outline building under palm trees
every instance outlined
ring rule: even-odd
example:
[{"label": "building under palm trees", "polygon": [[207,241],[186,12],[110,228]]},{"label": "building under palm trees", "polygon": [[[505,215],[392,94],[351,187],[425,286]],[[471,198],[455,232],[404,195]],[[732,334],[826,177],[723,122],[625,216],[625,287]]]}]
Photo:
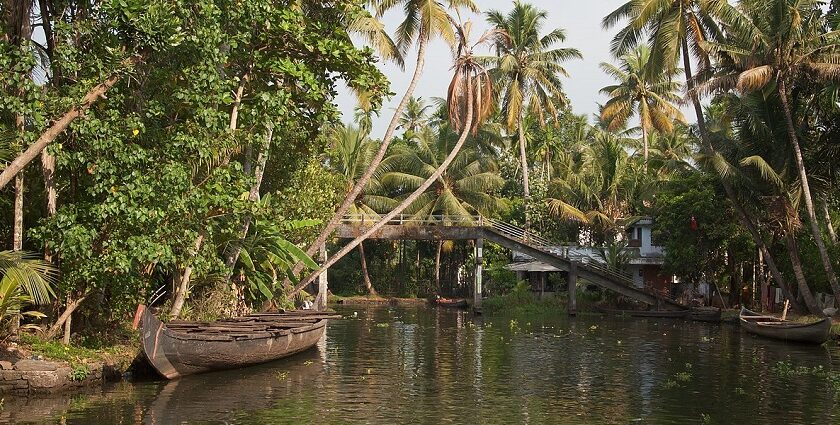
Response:
[{"label": "building under palm trees", "polygon": [[[663,269],[665,254],[663,247],[657,244],[652,232],[654,221],[653,217],[638,217],[628,222],[618,241],[612,244],[601,246],[587,246],[583,244],[571,245],[557,245],[552,250],[581,263],[598,264],[628,274],[637,288],[646,288],[668,296],[674,295],[674,277],[666,274]],[[534,292],[553,292],[558,289],[552,283],[553,279],[548,278],[548,273],[567,273],[550,265],[543,263],[523,254],[513,252],[513,263],[508,266],[509,270],[517,271],[519,279],[530,281]]]}]

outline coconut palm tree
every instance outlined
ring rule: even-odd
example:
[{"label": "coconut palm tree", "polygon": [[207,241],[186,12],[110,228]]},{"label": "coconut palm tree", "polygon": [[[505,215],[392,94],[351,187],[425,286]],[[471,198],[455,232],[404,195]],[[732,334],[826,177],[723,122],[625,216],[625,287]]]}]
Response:
[{"label": "coconut palm tree", "polygon": [[[346,190],[350,191],[368,167],[378,148],[378,143],[370,139],[367,133],[361,127],[338,125],[329,133],[332,141],[332,153],[329,163],[332,169],[344,178]],[[379,217],[379,212],[388,210],[397,204],[394,200],[386,195],[380,180],[380,172],[376,172],[368,182],[365,189],[355,201],[348,212],[352,215],[360,218],[365,221],[375,222]],[[371,282],[367,268],[367,262],[363,243],[359,243],[359,251],[364,285],[369,294],[375,296],[377,293]]]},{"label": "coconut palm tree", "polygon": [[490,74],[473,53],[475,46],[482,43],[495,42],[497,38],[503,37],[503,33],[496,31],[488,31],[475,43],[468,43],[471,26],[470,22],[460,25],[450,18],[450,22],[455,28],[459,45],[455,50],[455,60],[453,76],[449,86],[447,100],[450,126],[456,131],[460,132],[460,136],[446,157],[432,174],[398,205],[388,213],[383,215],[378,222],[331,257],[316,271],[296,286],[290,295],[294,295],[360,243],[382,228],[385,224],[412,204],[436,182],[455,159],[470,134],[475,134],[492,110],[492,106],[484,103],[493,101],[488,94],[493,92]]},{"label": "coconut palm tree", "polygon": [[626,127],[628,121],[633,115],[639,117],[643,146],[644,167],[647,169],[649,154],[649,133],[654,129],[662,133],[671,133],[674,129],[674,122],[685,122],[683,115],[675,105],[681,100],[677,94],[682,85],[672,79],[681,71],[676,68],[669,68],[664,72],[656,72],[650,69],[655,65],[650,62],[651,50],[642,44],[622,56],[620,67],[607,63],[601,63],[601,69],[617,81],[617,83],[603,88],[601,92],[610,98],[601,110],[601,117],[606,123],[609,130],[614,131]]},{"label": "coconut palm tree", "polygon": [[429,113],[432,106],[428,104],[422,98],[411,97],[407,105],[400,118],[399,127],[405,131],[409,138],[430,123]]},{"label": "coconut palm tree", "polygon": [[494,73],[501,105],[501,114],[508,131],[517,131],[519,152],[525,202],[525,230],[529,228],[530,187],[525,128],[525,115],[531,113],[540,123],[544,123],[547,115],[557,120],[561,107],[567,103],[560,77],[569,75],[562,64],[571,59],[581,59],[582,55],[578,49],[554,47],[566,39],[565,31],[559,27],[541,35],[547,17],[547,12],[517,0],[512,10],[506,14],[495,10],[487,12],[487,20],[491,25],[507,34],[508,38],[497,43]]},{"label": "coconut palm tree", "polygon": [[[404,211],[414,219],[434,223],[473,223],[476,215],[490,216],[504,208],[505,201],[496,195],[505,182],[499,173],[498,164],[490,157],[481,155],[477,149],[471,146],[462,149],[439,178],[409,205]],[[397,196],[397,200],[402,200],[421,185],[440,165],[446,158],[453,142],[444,131],[438,132],[434,129],[425,128],[412,139],[411,145],[396,152],[386,159],[388,171],[382,175],[382,183],[406,194]],[[435,267],[435,276],[436,288],[440,290],[440,259],[444,241],[439,241]]]},{"label": "coconut palm tree", "polygon": [[549,190],[551,195],[546,201],[549,211],[556,216],[592,227],[607,240],[619,229],[622,220],[631,216],[634,210],[633,205],[641,196],[640,191],[641,187],[638,168],[633,162],[627,151],[627,140],[616,134],[605,131],[597,131],[591,141],[582,147],[577,157],[571,158],[567,165],[558,168],[558,173],[551,183]]},{"label": "coconut palm tree", "polygon": [[725,57],[720,74],[710,82],[709,87],[719,89],[736,88],[743,92],[757,91],[769,87],[775,91],[782,109],[787,139],[791,146],[802,190],[802,195],[813,238],[836,299],[840,304],[840,286],[827,251],[817,216],[798,132],[799,125],[795,123],[790,101],[792,88],[806,76],[809,82],[830,83],[840,82],[840,34],[834,31],[826,32],[826,23],[820,9],[821,2],[814,0],[771,0],[767,1],[743,1],[723,19],[727,37],[723,41],[706,43],[706,47],[712,52]]},{"label": "coconut palm tree", "polygon": [[[387,11],[400,6],[405,14],[403,22],[397,28],[396,46],[401,53],[400,57],[404,57],[407,51],[413,44],[417,44],[417,59],[414,72],[407,88],[395,110],[383,137],[380,147],[370,162],[368,167],[342,201],[336,212],[306,252],[311,256],[323,245],[362,192],[386,154],[392,141],[403,110],[412,96],[424,69],[426,49],[430,40],[436,37],[440,37],[452,46],[455,42],[456,37],[451,25],[448,11],[464,9],[477,12],[477,8],[472,0],[448,0],[445,5],[439,1],[419,0],[373,0],[369,2],[375,9],[376,17],[381,18]],[[293,274],[300,273],[304,264],[298,264],[293,270]]]}]

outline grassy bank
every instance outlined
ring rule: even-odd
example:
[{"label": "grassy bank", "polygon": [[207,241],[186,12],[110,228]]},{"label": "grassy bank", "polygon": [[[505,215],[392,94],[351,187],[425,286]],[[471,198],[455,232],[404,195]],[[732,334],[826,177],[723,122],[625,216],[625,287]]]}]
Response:
[{"label": "grassy bank", "polygon": [[27,356],[68,363],[72,366],[94,364],[99,363],[112,365],[118,370],[125,371],[140,350],[135,335],[127,331],[120,331],[106,340],[93,337],[84,337],[79,340],[73,340],[70,345],[65,345],[56,340],[46,340],[35,334],[22,334],[18,348],[19,353]]}]

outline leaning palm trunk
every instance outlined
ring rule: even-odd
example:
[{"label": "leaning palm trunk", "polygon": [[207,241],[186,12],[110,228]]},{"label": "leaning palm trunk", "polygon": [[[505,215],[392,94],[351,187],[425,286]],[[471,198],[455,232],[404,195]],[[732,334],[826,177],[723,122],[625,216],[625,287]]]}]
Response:
[{"label": "leaning palm trunk", "polygon": [[[318,276],[357,246],[380,229],[414,202],[433,184],[437,181],[455,158],[464,144],[469,134],[478,124],[473,124],[474,103],[472,96],[473,90],[472,75],[466,74],[466,99],[466,115],[463,121],[463,128],[456,144],[449,154],[435,171],[413,192],[395,208],[390,212],[384,215],[380,220],[364,233],[352,241],[325,262],[320,268],[298,284],[288,296],[293,296],[309,284]],[[481,105],[480,98],[477,103]]]},{"label": "leaning palm trunk", "polygon": [[[344,216],[353,205],[384,158],[399,123],[399,119],[414,91],[422,74],[425,63],[425,53],[428,41],[426,35],[421,33],[419,37],[419,41],[416,66],[412,79],[402,99],[395,109],[391,120],[382,139],[382,144],[363,175],[357,180],[351,191],[347,193],[343,201],[326,226],[306,251],[307,255],[312,256],[327,239],[339,224]],[[296,275],[302,271],[304,267],[303,262],[299,262],[292,268],[292,274]],[[290,283],[287,277],[284,286]]]},{"label": "leaning palm trunk", "polygon": [[796,242],[794,233],[790,230],[785,230],[785,242],[798,287],[799,293],[810,313],[821,316],[824,315],[818,306],[810,289],[805,278],[799,253],[799,249]]},{"label": "leaning palm trunk", "polygon": [[825,221],[826,226],[832,245],[837,245],[838,241],[837,235],[833,226],[830,213],[829,211],[827,202],[823,200],[823,210]]},{"label": "leaning palm trunk", "polygon": [[443,245],[443,240],[437,242],[438,244],[436,253],[435,268],[435,289],[436,293],[440,293],[441,290],[440,279],[441,257]]},{"label": "leaning palm trunk", "polygon": [[[795,311],[799,312],[803,311],[802,307],[795,299],[783,276],[779,270],[772,255],[766,245],[758,230],[741,204],[731,185],[725,180],[721,178],[721,184],[734,208],[741,224],[746,228],[761,252],[771,274],[774,280],[782,290],[786,298],[790,300]],[[683,36],[682,43],[682,53],[687,90],[697,118],[697,124],[700,135],[701,146],[705,155],[709,157],[714,157],[716,153],[713,146],[709,140],[702,108],[697,94],[691,68],[690,52],[687,39]]]},{"label": "leaning palm trunk", "polygon": [[795,159],[800,179],[811,231],[820,255],[821,260],[836,300],[840,306],[840,284],[834,272],[833,266],[827,252],[826,248],[816,215],[808,178],[805,167],[801,149],[796,132],[787,98],[788,92],[784,78],[778,79],[778,90],[784,113],[789,138],[793,147]]},{"label": "leaning palm trunk", "polygon": [[368,272],[366,257],[363,243],[360,243],[358,247],[359,251],[362,271],[363,278],[363,282],[367,291],[369,295],[374,296],[378,296],[377,292],[373,286]]}]

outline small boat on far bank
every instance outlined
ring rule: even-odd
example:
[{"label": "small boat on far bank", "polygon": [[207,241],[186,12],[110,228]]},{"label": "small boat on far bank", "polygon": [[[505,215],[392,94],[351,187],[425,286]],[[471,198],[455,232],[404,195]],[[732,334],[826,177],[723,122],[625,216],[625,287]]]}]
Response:
[{"label": "small boat on far bank", "polygon": [[162,376],[172,379],[187,375],[217,370],[240,368],[279,359],[312,348],[324,334],[328,319],[341,318],[329,312],[304,310],[274,313],[262,313],[211,322],[174,321],[164,324],[144,306],[140,305],[135,316],[135,328],[140,327],[143,352],[151,364]]},{"label": "small boat on far bank", "polygon": [[772,316],[763,315],[759,313],[754,312],[742,307],[740,314],[740,320],[741,328],[750,333],[761,336],[785,341],[817,344],[821,344],[827,341],[830,337],[831,325],[831,319],[827,317],[812,323],[802,323],[785,320]]},{"label": "small boat on far bank", "polygon": [[432,304],[444,307],[457,308],[468,308],[468,302],[464,299],[453,299],[437,297],[431,300]]},{"label": "small boat on far bank", "polygon": [[638,317],[661,318],[686,318],[690,312],[688,309],[682,310],[631,310],[609,309],[600,307],[596,307],[597,310],[602,313],[623,316]]},{"label": "small boat on far bank", "polygon": [[716,323],[721,321],[722,313],[722,309],[715,307],[693,307],[690,311],[690,319],[694,321],[711,322]]}]

